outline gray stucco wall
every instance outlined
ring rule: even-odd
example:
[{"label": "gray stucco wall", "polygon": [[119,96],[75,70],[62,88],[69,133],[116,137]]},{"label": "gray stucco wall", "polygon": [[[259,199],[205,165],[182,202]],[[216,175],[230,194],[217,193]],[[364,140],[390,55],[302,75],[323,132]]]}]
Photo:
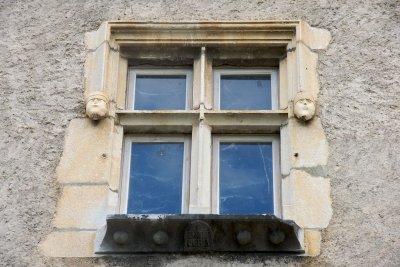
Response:
[{"label": "gray stucco wall", "polygon": [[[0,218],[0,266],[127,266],[131,265],[222,266],[276,266],[280,265],[307,266],[400,266],[400,260],[400,124],[400,4],[399,0],[337,1],[320,0],[240,1],[232,0],[148,1],[108,1],[104,0],[80,1],[41,0],[25,1],[1,0],[0,5]],[[303,19],[311,25],[329,30],[333,38],[328,50],[320,53],[318,70],[321,88],[320,100],[323,122],[330,146],[328,175],[331,180],[334,215],[328,228],[323,232],[322,255],[316,258],[272,257],[265,255],[208,255],[188,256],[176,255],[89,259],[49,259],[41,256],[38,245],[52,229],[52,222],[61,186],[55,181],[55,170],[62,152],[66,126],[71,119],[84,116],[83,95],[84,33],[97,29],[102,21],[119,19],[134,20],[242,20]]]}]

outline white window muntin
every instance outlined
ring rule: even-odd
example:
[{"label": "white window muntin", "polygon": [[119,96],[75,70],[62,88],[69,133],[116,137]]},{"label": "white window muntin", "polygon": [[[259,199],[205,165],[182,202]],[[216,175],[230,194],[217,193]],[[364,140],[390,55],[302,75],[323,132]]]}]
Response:
[{"label": "white window muntin", "polygon": [[215,69],[213,73],[214,83],[214,96],[213,107],[216,111],[220,109],[220,87],[221,75],[271,75],[271,102],[272,110],[276,110],[279,106],[278,99],[279,95],[278,84],[278,69],[251,69],[245,68],[247,69]]},{"label": "white window muntin", "polygon": [[184,143],[183,167],[182,188],[181,213],[188,213],[189,201],[189,187],[190,165],[190,156],[191,142],[189,136],[177,135],[172,136],[166,135],[151,135],[143,136],[129,135],[125,135],[124,139],[123,156],[123,160],[122,177],[120,185],[119,206],[119,212],[125,214],[127,213],[128,195],[129,190],[130,170],[131,154],[132,144],[137,143],[180,143]]},{"label": "white window muntin", "polygon": [[128,88],[126,106],[128,110],[134,110],[135,98],[136,75],[186,75],[186,93],[185,110],[191,109],[192,103],[193,71],[189,69],[173,68],[169,69],[165,69],[157,68],[153,69],[149,68],[135,68],[133,67],[128,69]]},{"label": "white window muntin", "polygon": [[214,135],[212,139],[212,214],[219,214],[219,147],[221,142],[256,143],[272,143],[273,167],[273,187],[274,215],[281,218],[281,188],[280,167],[279,140],[279,135]]}]

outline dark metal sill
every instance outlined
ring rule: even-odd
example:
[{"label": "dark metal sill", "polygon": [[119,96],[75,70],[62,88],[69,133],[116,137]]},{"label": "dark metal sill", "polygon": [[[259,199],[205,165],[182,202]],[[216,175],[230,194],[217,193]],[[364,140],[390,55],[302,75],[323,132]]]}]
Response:
[{"label": "dark metal sill", "polygon": [[303,232],[293,221],[283,220],[271,215],[195,215],[191,214],[177,215],[134,215],[119,214],[107,216],[107,225],[98,231],[96,238],[95,254],[118,254],[141,253],[193,253],[216,252],[266,252],[276,254],[299,254],[304,253],[303,242]]}]

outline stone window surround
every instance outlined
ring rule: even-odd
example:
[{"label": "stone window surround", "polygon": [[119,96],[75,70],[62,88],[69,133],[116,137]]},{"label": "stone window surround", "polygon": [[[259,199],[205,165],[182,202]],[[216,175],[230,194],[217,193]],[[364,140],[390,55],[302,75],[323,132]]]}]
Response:
[{"label": "stone window surround", "polygon": [[[87,56],[85,66],[85,96],[95,91],[102,91],[107,93],[110,99],[109,117],[99,122],[93,122],[88,119],[74,119],[68,129],[64,151],[57,172],[58,181],[64,186],[54,222],[55,230],[40,244],[44,255],[59,257],[83,257],[94,256],[93,247],[95,233],[105,222],[105,215],[116,213],[118,209],[118,193],[120,180],[121,152],[124,129],[136,130],[149,128],[147,120],[150,115],[153,120],[162,119],[167,124],[164,131],[169,131],[176,126],[176,120],[180,120],[183,131],[191,130],[192,121],[200,116],[213,124],[214,129],[225,130],[227,117],[232,116],[229,112],[214,112],[209,110],[212,99],[193,98],[193,105],[200,107],[187,117],[178,112],[149,114],[145,112],[125,111],[125,101],[128,60],[120,55],[120,46],[139,45],[190,45],[195,46],[222,45],[249,46],[253,45],[280,46],[286,47],[286,56],[279,61],[279,111],[249,112],[240,112],[234,115],[236,121],[245,121],[244,126],[250,125],[256,129],[260,127],[260,120],[268,121],[267,127],[280,127],[281,147],[282,203],[282,218],[294,220],[304,231],[304,243],[306,255],[315,256],[319,254],[321,238],[320,230],[327,227],[331,216],[330,184],[325,172],[328,153],[326,140],[317,111],[316,117],[307,123],[294,119],[292,103],[297,92],[308,92],[317,100],[319,88],[317,70],[318,56],[316,51],[326,49],[331,38],[328,31],[311,27],[303,21],[212,22],[142,22],[112,21],[103,23],[99,29],[86,35]],[[192,208],[192,213],[204,213],[204,198],[197,198],[199,191],[190,193],[197,203]],[[194,92],[203,88],[212,88],[201,84],[193,88]],[[199,129],[193,128],[193,135],[201,134]],[[194,63],[194,68],[199,68],[200,60]],[[198,168],[197,176],[203,175]],[[205,184],[203,190],[210,186]]]}]

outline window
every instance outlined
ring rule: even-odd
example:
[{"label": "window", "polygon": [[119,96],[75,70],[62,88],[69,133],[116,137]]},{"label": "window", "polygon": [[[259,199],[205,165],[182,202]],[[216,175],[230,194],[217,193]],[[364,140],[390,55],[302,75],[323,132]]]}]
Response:
[{"label": "window", "polygon": [[[180,134],[171,135],[171,130],[165,129],[162,119],[144,135],[125,135],[123,177],[121,185],[120,212],[130,214],[176,214],[199,213],[191,208],[200,196],[190,196],[190,185],[197,187],[196,183],[208,187],[202,190],[211,200],[208,209],[201,210],[200,213],[241,215],[270,214],[281,216],[279,160],[279,133],[274,135],[261,135],[240,126],[233,136],[229,128],[225,128],[224,134],[218,133],[218,127],[213,129],[212,115],[226,116],[225,112],[230,110],[240,115],[242,111],[266,112],[278,108],[278,70],[273,69],[241,67],[226,69],[215,67],[209,63],[209,71],[214,80],[209,90],[205,90],[206,79],[205,72],[206,62],[212,59],[206,57],[206,49],[200,48],[193,53],[193,65],[196,65],[195,58],[199,55],[200,67],[194,69],[194,74],[197,78],[197,84],[193,84],[192,69],[175,67],[153,65],[145,68],[138,66],[131,66],[128,72],[127,109],[138,115],[143,111],[148,115],[170,115],[172,121],[179,114],[184,116],[194,114],[200,119],[193,121],[193,127],[198,128],[201,133],[197,135],[192,128],[188,130],[185,136]],[[204,99],[214,96],[212,108],[205,110]],[[201,100],[197,110],[192,105],[192,99]],[[210,157],[204,157],[204,150],[208,146],[207,151]],[[191,88],[204,87],[197,91],[198,96]],[[161,119],[146,117],[150,122]],[[166,133],[155,134],[164,128]],[[190,152],[197,161],[191,161]],[[193,138],[193,150],[190,146]]]},{"label": "window", "polygon": [[278,74],[277,70],[247,69],[218,69],[214,71],[214,97],[215,109],[228,110],[276,110],[278,107],[278,89],[277,78]]},{"label": "window", "polygon": [[279,136],[249,136],[214,136],[213,141],[213,169],[214,209],[216,214],[274,214],[280,217],[280,197],[279,160]]},{"label": "window", "polygon": [[129,135],[125,137],[124,152],[125,150],[123,177],[124,181],[121,189],[125,192],[121,195],[124,197],[121,201],[122,211],[131,214],[176,214],[187,213],[187,201],[188,197],[187,193],[189,173],[190,141],[188,137],[182,136],[136,136]]},{"label": "window", "polygon": [[137,110],[181,110],[190,109],[191,105],[191,98],[192,92],[191,88],[192,84],[192,75],[190,70],[180,69],[133,69],[135,68],[129,70],[129,87],[127,101],[127,108]]},{"label": "window", "polygon": [[[86,34],[85,95],[100,91],[109,98],[108,117],[93,123],[87,118],[75,119],[69,127],[65,149],[58,170],[58,180],[63,183],[61,204],[57,211],[56,229],[46,241],[47,254],[54,255],[53,248],[64,242],[65,238],[73,237],[69,243],[80,243],[82,247],[64,245],[57,256],[92,256],[93,235],[97,237],[95,254],[150,252],[214,251],[257,251],[301,253],[313,246],[318,250],[320,244],[307,236],[318,236],[319,230],[327,227],[332,213],[329,195],[329,181],[326,177],[327,145],[319,116],[308,122],[297,121],[293,115],[292,102],[298,92],[308,92],[317,100],[319,89],[317,68],[319,51],[327,48],[331,35],[325,30],[311,27],[302,21],[213,22],[144,22],[112,21],[103,23],[99,30]],[[279,174],[272,179],[273,186],[279,186],[274,193],[274,213],[282,218],[260,215],[226,215],[223,207],[230,208],[235,204],[220,203],[220,199],[232,194],[232,183],[225,183],[230,166],[224,164],[248,153],[259,157],[252,163],[259,179],[249,176],[256,184],[265,185],[271,182],[269,165],[261,168],[262,156],[269,154],[272,142],[272,162],[280,161],[280,168],[272,168]],[[171,198],[173,204],[160,212],[183,213],[178,216],[165,216],[156,220],[147,220],[143,217],[122,215],[128,213],[128,198],[132,197],[133,203],[144,202],[148,184],[130,188],[129,179],[140,184],[140,172],[156,175],[152,169],[145,169],[142,164],[131,164],[130,155],[137,153],[143,161],[153,161],[144,154],[160,149],[178,154],[176,162],[167,157],[158,160],[174,169],[175,173],[167,177],[176,182]],[[243,228],[256,224],[259,231],[250,235],[260,239],[233,238],[240,236],[249,238],[249,231]],[[245,211],[257,214],[271,211],[270,205]],[[122,166],[132,166],[132,178],[120,174]],[[240,198],[246,195],[241,179],[236,179]],[[213,173],[217,164],[221,164],[224,170],[218,177]],[[271,196],[268,190],[258,203],[269,202]],[[245,161],[235,167],[244,169],[249,164]],[[78,216],[71,221],[71,206]],[[274,143],[279,142],[279,154],[275,154]],[[120,152],[123,146],[131,150],[128,154]],[[177,228],[162,228],[173,222]],[[148,210],[141,208],[131,212],[143,213]],[[210,225],[217,226],[213,232],[208,231]],[[180,165],[183,157],[188,160]],[[188,175],[180,174],[187,170]]]}]

